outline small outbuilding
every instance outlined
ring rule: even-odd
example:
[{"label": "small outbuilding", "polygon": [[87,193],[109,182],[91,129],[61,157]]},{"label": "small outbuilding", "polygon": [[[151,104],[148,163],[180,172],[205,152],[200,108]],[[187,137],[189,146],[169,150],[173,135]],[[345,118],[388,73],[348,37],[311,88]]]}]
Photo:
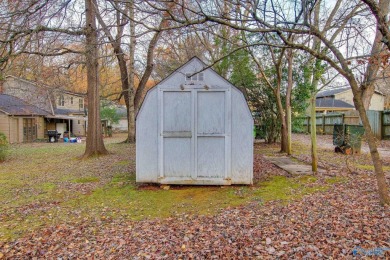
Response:
[{"label": "small outbuilding", "polygon": [[252,184],[253,176],[253,120],[250,110],[242,92],[225,79],[209,68],[198,58],[194,57],[163,80],[148,92],[137,116],[136,125],[136,181],[143,183],[211,185]]}]

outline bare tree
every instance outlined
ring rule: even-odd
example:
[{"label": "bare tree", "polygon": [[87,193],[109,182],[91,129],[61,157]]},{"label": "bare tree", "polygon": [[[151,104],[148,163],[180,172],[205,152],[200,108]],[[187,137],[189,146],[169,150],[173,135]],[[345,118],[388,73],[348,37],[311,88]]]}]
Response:
[{"label": "bare tree", "polygon": [[389,7],[389,1],[387,0],[381,0],[377,3],[376,1],[372,0],[362,0],[370,9],[372,13],[375,17],[377,21],[377,30],[382,34],[383,38],[381,41],[387,46],[388,50],[390,50],[390,36],[389,21],[388,17]]},{"label": "bare tree", "polygon": [[[135,142],[135,118],[138,110],[141,104],[146,85],[150,77],[153,70],[154,51],[161,34],[161,30],[164,20],[160,18],[160,22],[155,31],[149,31],[154,33],[149,42],[146,55],[146,64],[139,81],[136,87],[135,80],[136,71],[135,62],[136,40],[137,36],[136,31],[137,20],[135,16],[136,7],[134,1],[129,1],[111,0],[109,2],[112,7],[109,11],[115,13],[113,21],[105,21],[102,15],[102,11],[98,12],[97,17],[100,25],[112,47],[118,63],[122,87],[122,92],[120,96],[124,96],[127,109],[128,127],[128,135],[127,142]],[[126,39],[129,44],[128,54],[124,47]],[[126,25],[129,25],[129,35],[125,34]],[[113,35],[112,27],[116,29],[116,35]],[[139,34],[144,35],[145,31]],[[96,0],[94,0],[96,5]]]},{"label": "bare tree", "polygon": [[98,68],[99,64],[98,59],[99,58],[98,51],[98,37],[96,25],[96,6],[93,0],[85,0],[86,17],[85,40],[86,38],[85,50],[87,73],[88,110],[88,131],[87,129],[88,136],[86,142],[86,149],[83,157],[86,158],[96,155],[103,155],[108,153],[104,145],[102,134],[100,115],[100,104],[99,85]]}]

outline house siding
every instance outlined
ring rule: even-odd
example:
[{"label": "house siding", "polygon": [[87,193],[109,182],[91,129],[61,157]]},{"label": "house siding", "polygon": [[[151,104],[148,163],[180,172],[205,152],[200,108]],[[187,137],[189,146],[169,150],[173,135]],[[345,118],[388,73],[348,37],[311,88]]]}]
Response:
[{"label": "house siding", "polygon": [[127,118],[123,118],[119,120],[118,123],[112,124],[113,129],[114,131],[123,132],[121,131],[127,132],[128,130],[128,123]]},{"label": "house siding", "polygon": [[[384,109],[385,98],[383,95],[376,93],[374,93],[371,100],[370,105],[368,110],[381,111],[385,110]],[[351,90],[346,91],[342,92],[341,92],[334,95],[334,99],[343,101],[352,105],[354,105],[353,98],[353,94]],[[329,110],[334,110],[331,108],[329,108]]]},{"label": "house siding", "polygon": [[83,120],[73,120],[73,127],[72,125],[73,130],[72,133],[77,136],[84,136],[85,134],[85,122],[87,121]]},{"label": "house siding", "polygon": [[3,114],[0,114],[0,132],[6,135],[7,138],[9,142],[11,142],[10,133],[10,123],[7,115]]},{"label": "house siding", "polygon": [[352,105],[354,104],[353,101],[353,96],[352,91],[347,91],[343,92],[340,93],[336,94],[335,95],[335,99],[337,99],[343,101]]},{"label": "house siding", "polygon": [[[370,105],[368,110],[383,111],[384,109],[384,103],[385,99],[384,96],[377,93],[374,93],[371,100]],[[352,105],[354,105],[353,100],[353,95],[352,91],[347,91],[345,92],[339,93],[335,95],[335,99],[341,100],[346,102]]]},{"label": "house siding", "polygon": [[[74,95],[66,93],[56,93],[54,94],[56,107],[60,109],[69,109],[79,111],[84,111],[84,98],[77,95]],[[62,94],[64,97],[64,104],[63,106],[59,104],[59,99]],[[83,108],[80,109],[79,103],[81,99],[82,101],[83,99]],[[72,102],[72,97],[73,99],[73,105]]]},{"label": "house siding", "polygon": [[44,138],[45,126],[44,118],[42,117],[36,117],[37,131],[37,139],[42,139]]},{"label": "house siding", "polygon": [[381,95],[377,94],[374,94],[371,100],[371,101],[370,105],[369,110],[379,111],[383,111],[384,109],[384,105],[385,97]]},{"label": "house siding", "polygon": [[4,133],[6,136],[9,143],[19,143],[23,142],[23,125],[22,118],[9,116],[5,114],[0,114],[0,132]]}]

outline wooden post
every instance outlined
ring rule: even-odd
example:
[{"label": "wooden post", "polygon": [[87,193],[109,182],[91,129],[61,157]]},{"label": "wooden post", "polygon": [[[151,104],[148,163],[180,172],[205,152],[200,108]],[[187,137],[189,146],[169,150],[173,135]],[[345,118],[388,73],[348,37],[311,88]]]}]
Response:
[{"label": "wooden post", "polygon": [[323,113],[322,118],[322,134],[325,135],[326,134],[325,131],[325,116]]},{"label": "wooden post", "polygon": [[380,121],[379,125],[380,129],[380,139],[383,140],[384,138],[384,111],[380,111]]},{"label": "wooden post", "polygon": [[310,116],[307,116],[307,132],[310,133]]}]

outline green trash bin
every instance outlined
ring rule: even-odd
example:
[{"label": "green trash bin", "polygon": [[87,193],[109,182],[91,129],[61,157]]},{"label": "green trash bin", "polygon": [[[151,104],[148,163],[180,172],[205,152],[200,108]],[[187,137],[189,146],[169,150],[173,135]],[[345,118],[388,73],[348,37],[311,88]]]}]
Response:
[{"label": "green trash bin", "polygon": [[254,135],[255,139],[265,139],[265,126],[261,125],[255,125],[254,128]]},{"label": "green trash bin", "polygon": [[359,153],[361,152],[361,145],[362,137],[365,131],[362,125],[335,124],[333,132],[333,144],[336,146],[335,151],[337,152],[341,152],[346,154]]}]

